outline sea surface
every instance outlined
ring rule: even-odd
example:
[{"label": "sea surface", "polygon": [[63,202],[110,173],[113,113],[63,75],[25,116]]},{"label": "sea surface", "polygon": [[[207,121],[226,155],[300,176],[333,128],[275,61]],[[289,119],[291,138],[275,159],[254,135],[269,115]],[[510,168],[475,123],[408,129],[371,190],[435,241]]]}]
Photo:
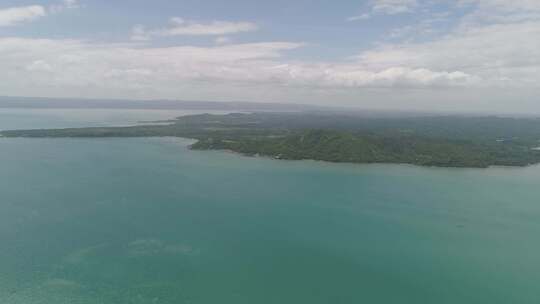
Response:
[{"label": "sea surface", "polygon": [[[402,165],[352,165],[305,161],[285,161],[247,157],[220,151],[192,151],[187,148],[192,140],[172,138],[83,139],[0,139],[0,304],[97,304],[122,303],[287,304],[348,303],[385,304],[498,304],[540,304],[540,167],[471,169],[426,168]],[[142,120],[160,120],[190,113],[174,111],[80,110],[4,110],[0,111],[0,129],[70,127],[132,124]]]}]

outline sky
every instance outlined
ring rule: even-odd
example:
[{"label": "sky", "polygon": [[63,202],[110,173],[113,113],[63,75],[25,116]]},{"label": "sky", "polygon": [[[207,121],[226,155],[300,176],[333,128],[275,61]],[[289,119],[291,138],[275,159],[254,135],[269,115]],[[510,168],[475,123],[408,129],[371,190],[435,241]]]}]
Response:
[{"label": "sky", "polygon": [[0,95],[6,96],[234,101],[301,103],[334,106],[353,106],[362,108],[437,111],[526,113],[540,113],[540,0],[325,0],[151,0],[0,0]]}]

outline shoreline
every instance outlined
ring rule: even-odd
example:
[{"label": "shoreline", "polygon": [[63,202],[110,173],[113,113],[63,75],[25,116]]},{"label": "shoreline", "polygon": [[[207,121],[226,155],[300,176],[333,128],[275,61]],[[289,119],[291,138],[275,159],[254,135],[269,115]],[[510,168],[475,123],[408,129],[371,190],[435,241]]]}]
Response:
[{"label": "shoreline", "polygon": [[[483,167],[463,166],[447,166],[425,165],[402,162],[345,162],[321,160],[308,158],[298,159],[279,158],[274,156],[261,154],[250,154],[236,151],[229,149],[195,149],[191,147],[198,142],[195,143],[188,145],[188,149],[194,151],[208,151],[223,152],[245,157],[267,159],[269,160],[299,162],[305,161],[329,164],[358,165],[396,165],[416,167],[421,168],[454,169],[488,169],[495,168],[518,169],[522,169],[540,165],[540,162],[536,163],[532,163],[525,165],[491,165]],[[192,140],[194,139],[182,137],[177,137]]]},{"label": "shoreline", "polygon": [[527,168],[540,165],[540,162],[536,163],[530,163],[526,165],[502,165],[476,166],[447,166],[425,165],[403,162],[348,162],[332,161],[308,158],[294,159],[282,158],[275,156],[262,154],[258,153],[254,154],[250,154],[236,151],[229,149],[198,149],[191,147],[200,141],[199,139],[179,136],[138,136],[94,137],[56,137],[52,136],[44,137],[16,137],[4,136],[0,129],[0,138],[5,139],[88,139],[125,139],[144,138],[148,139],[155,138],[170,138],[188,140],[192,142],[185,146],[192,151],[207,151],[224,152],[233,154],[244,157],[259,158],[280,161],[306,161],[329,164],[360,165],[398,165],[422,168],[453,169],[486,169],[495,168],[518,169]]}]

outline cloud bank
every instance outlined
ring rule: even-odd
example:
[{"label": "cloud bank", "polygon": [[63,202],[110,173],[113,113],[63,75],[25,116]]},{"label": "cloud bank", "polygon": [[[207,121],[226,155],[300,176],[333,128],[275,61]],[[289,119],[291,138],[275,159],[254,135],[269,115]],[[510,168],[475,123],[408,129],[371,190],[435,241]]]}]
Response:
[{"label": "cloud bank", "polygon": [[174,17],[169,20],[169,26],[164,28],[156,29],[146,29],[143,25],[138,25],[133,28],[131,40],[138,41],[147,41],[155,37],[186,36],[210,36],[232,34],[255,31],[259,28],[257,25],[251,22],[213,21],[209,23],[200,23],[193,21],[189,21],[178,17]]},{"label": "cloud bank", "polygon": [[[19,95],[31,88],[36,95],[57,96],[91,94],[87,97],[233,99],[255,99],[263,101],[289,100],[310,102],[316,98],[320,100],[363,100],[368,96],[380,99],[399,100],[408,96],[409,100],[474,100],[527,100],[531,104],[540,91],[540,38],[540,1],[518,0],[511,2],[500,0],[455,0],[452,5],[464,12],[444,33],[422,40],[382,40],[375,46],[347,57],[331,60],[299,59],[290,52],[300,52],[311,45],[300,41],[268,41],[240,43],[241,36],[229,36],[259,30],[258,24],[244,21],[219,21],[201,22],[171,17],[167,26],[160,28],[134,27],[127,43],[99,43],[78,39],[40,39],[13,37],[0,37],[0,90],[6,94]],[[424,11],[418,21],[428,33],[435,22],[446,17],[431,9],[432,1],[399,1],[379,0],[371,2],[368,13],[357,19],[374,18],[381,15],[408,14],[417,11]],[[0,10],[0,25],[9,26],[31,21],[47,14],[45,9],[24,7]],[[147,41],[174,36],[193,36],[208,39],[206,46],[178,45],[158,47]],[[415,33],[414,25],[392,29],[398,39],[408,31]],[[80,7],[77,1],[63,2],[66,8]]]},{"label": "cloud bank", "polygon": [[37,5],[31,5],[33,6],[16,7],[4,9],[0,9],[0,27],[12,26],[27,22],[30,22],[35,20],[46,15],[46,10],[43,6]]}]

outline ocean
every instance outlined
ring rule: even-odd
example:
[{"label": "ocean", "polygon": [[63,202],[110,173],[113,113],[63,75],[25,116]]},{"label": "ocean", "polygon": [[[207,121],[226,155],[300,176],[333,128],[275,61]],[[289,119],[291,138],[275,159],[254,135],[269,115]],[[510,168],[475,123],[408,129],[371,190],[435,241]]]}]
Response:
[{"label": "ocean", "polygon": [[[327,303],[405,304],[540,303],[540,167],[472,169],[428,168],[405,165],[369,165],[335,164],[311,161],[286,161],[244,156],[221,151],[191,151],[188,147],[192,140],[177,138],[34,139],[0,138],[0,304],[202,303],[206,304]],[[125,110],[42,110],[0,109],[0,129],[131,125],[141,121],[169,119],[194,112]]]}]

